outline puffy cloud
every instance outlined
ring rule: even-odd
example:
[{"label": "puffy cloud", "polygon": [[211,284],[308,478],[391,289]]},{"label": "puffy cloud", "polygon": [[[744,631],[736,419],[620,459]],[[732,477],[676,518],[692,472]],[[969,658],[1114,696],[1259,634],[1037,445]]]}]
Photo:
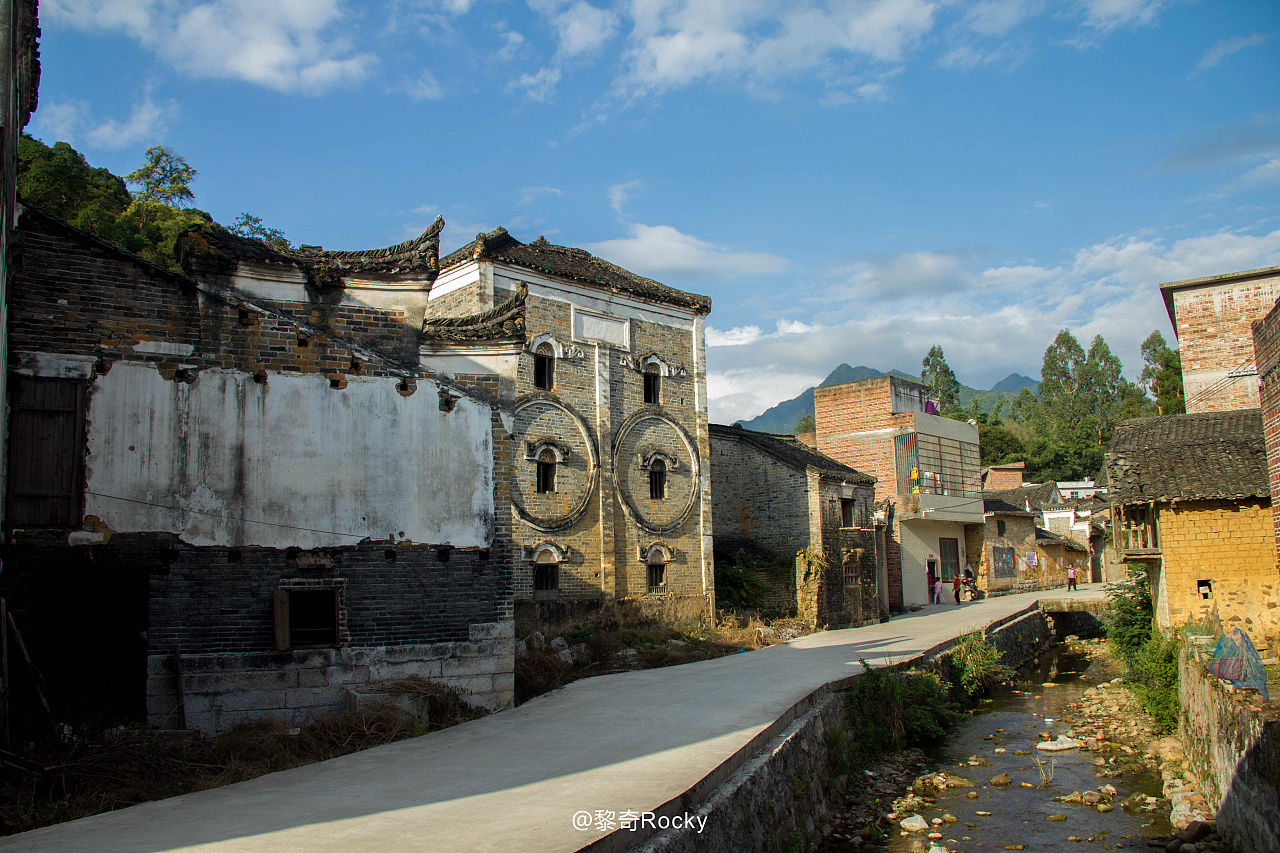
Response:
[{"label": "puffy cloud", "polygon": [[[862,311],[821,315],[847,318],[826,324],[779,321],[775,332],[748,325],[721,332],[708,328],[708,388],[711,419],[726,422],[754,416],[820,380],[841,362],[913,370],[932,344],[941,344],[962,383],[985,388],[1012,371],[1036,375],[1045,350],[1059,328],[1068,328],[1086,345],[1096,335],[1102,335],[1134,376],[1140,366],[1140,344],[1154,328],[1172,337],[1158,283],[1280,263],[1280,228],[1269,232],[1219,231],[1170,240],[1151,234],[1124,235],[1075,250],[1069,262],[1057,266],[1029,263],[981,267],[977,253],[921,252],[879,258],[853,267],[876,284],[860,296]],[[880,305],[880,311],[867,310],[867,296],[884,282],[912,280],[915,290],[899,290],[913,297]],[[944,298],[937,289],[949,281],[965,282],[969,289],[954,299]],[[804,289],[778,295],[780,304],[794,305],[803,302]],[[837,280],[849,273],[847,266],[831,275]]]},{"label": "puffy cloud", "polygon": [[155,144],[162,140],[169,126],[179,113],[178,103],[172,100],[154,101],[149,92],[132,109],[126,118],[94,121],[88,103],[81,101],[42,104],[33,123],[33,133],[54,139],[101,149],[117,149],[142,144]]},{"label": "puffy cloud", "polygon": [[407,79],[403,81],[398,90],[414,101],[438,100],[444,97],[444,90],[434,76],[428,70],[424,70],[416,77]]},{"label": "puffy cloud", "polygon": [[547,67],[531,74],[524,74],[510,82],[507,89],[523,89],[527,97],[536,102],[545,102],[551,98],[562,76],[561,69],[554,67]]},{"label": "puffy cloud", "polygon": [[274,0],[270,4],[249,0],[211,0],[195,5],[177,0],[48,0],[40,7],[45,21],[91,30],[116,30],[128,34],[174,67],[194,77],[237,79],[282,92],[318,93],[365,76],[376,60],[372,53],[356,51],[338,31],[346,16],[338,0]]},{"label": "puffy cloud", "polygon": [[626,224],[629,237],[586,244],[586,249],[602,257],[641,274],[659,276],[672,273],[702,277],[728,277],[777,273],[785,267],[785,260],[778,256],[765,253],[733,251],[681,232],[671,225]]},{"label": "puffy cloud", "polygon": [[1080,0],[1080,5],[1086,25],[1105,34],[1122,27],[1148,25],[1154,22],[1167,0]]}]

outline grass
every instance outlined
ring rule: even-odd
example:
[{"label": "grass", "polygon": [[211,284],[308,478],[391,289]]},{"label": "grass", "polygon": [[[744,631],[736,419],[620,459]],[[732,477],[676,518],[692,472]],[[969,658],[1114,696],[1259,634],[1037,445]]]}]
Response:
[{"label": "grass", "polygon": [[27,759],[22,769],[8,764],[0,781],[0,834],[10,834],[149,801],[247,780],[270,772],[304,765],[443,728],[483,715],[448,686],[410,677],[380,684],[390,692],[418,694],[428,697],[429,722],[386,706],[360,712],[322,716],[297,730],[275,721],[252,722],[213,738],[175,738],[145,729],[114,729],[72,744],[52,747]]}]

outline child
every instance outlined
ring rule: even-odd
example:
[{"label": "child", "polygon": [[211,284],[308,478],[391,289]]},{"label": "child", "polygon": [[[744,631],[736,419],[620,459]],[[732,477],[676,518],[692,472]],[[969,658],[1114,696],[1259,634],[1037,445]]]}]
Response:
[{"label": "child", "polygon": [[942,595],[943,583],[940,577],[935,580],[933,592],[933,603],[940,604],[942,599]]},{"label": "child", "polygon": [[1077,568],[1073,565],[1069,565],[1067,569],[1068,591],[1075,590],[1077,589]]}]

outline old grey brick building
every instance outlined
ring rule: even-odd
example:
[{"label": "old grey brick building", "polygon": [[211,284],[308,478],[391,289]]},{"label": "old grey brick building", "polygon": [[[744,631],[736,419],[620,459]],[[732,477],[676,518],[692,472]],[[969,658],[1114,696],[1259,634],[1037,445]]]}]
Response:
[{"label": "old grey brick building", "polygon": [[636,601],[647,609],[700,617],[714,604],[704,327],[711,300],[637,275],[579,249],[553,245],[542,238],[524,244],[500,228],[444,257],[427,306],[428,318],[493,311],[514,294],[524,293],[524,343],[516,378],[513,435],[514,594],[519,623],[530,627],[550,615],[561,616],[611,600]]}]

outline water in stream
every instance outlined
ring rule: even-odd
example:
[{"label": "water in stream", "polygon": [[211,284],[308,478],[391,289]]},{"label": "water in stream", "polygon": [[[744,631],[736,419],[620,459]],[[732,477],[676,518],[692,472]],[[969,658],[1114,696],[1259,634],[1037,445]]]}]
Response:
[{"label": "water in stream", "polygon": [[[1162,780],[1156,772],[1127,772],[1114,778],[1098,778],[1097,753],[1076,749],[1050,753],[1035,749],[1042,731],[1056,737],[1071,729],[1068,706],[1087,689],[1118,674],[1103,670],[1103,663],[1091,665],[1087,655],[1059,645],[1022,674],[1019,683],[983,703],[969,719],[951,733],[947,742],[929,753],[933,771],[960,775],[974,786],[949,788],[937,793],[937,801],[919,812],[927,821],[953,814],[959,822],[932,827],[943,836],[930,841],[923,832],[901,837],[895,824],[887,849],[893,853],[905,853],[934,845],[953,851],[1132,849],[1146,847],[1143,838],[1169,834],[1167,811],[1141,811],[1131,814],[1121,806],[1133,792],[1160,797]],[[1092,807],[1053,801],[1053,797],[1095,790],[1106,783],[1115,786],[1114,809],[1103,814]],[[1053,762],[1051,784],[1044,788],[1036,759]],[[1005,787],[991,786],[990,779],[1006,772],[1013,781]],[[1066,821],[1048,819],[1054,815],[1066,815]],[[988,763],[970,764],[971,757]],[[841,849],[828,843],[823,850]],[[976,791],[977,800],[965,796]]]}]

